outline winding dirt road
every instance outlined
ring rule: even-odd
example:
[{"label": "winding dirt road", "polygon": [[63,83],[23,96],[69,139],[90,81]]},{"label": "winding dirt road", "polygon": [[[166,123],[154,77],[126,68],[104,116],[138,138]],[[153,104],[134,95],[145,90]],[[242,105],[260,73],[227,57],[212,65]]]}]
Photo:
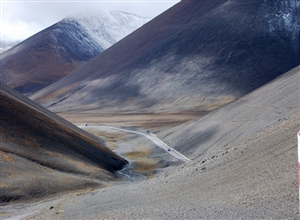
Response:
[{"label": "winding dirt road", "polygon": [[144,133],[136,131],[125,129],[107,126],[89,126],[85,125],[87,126],[77,126],[83,129],[88,127],[89,128],[97,129],[97,128],[101,130],[105,129],[106,130],[116,130],[141,135],[147,138],[157,145],[158,146],[174,157],[186,163],[190,161],[192,161],[191,160],[173,148],[169,146],[161,140],[154,134],[150,132]]}]

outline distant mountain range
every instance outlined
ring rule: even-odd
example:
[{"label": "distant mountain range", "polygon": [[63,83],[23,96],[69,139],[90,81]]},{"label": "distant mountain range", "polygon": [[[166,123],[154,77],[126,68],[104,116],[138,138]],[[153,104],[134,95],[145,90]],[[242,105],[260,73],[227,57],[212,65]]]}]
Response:
[{"label": "distant mountain range", "polygon": [[99,12],[88,15],[82,15],[78,17],[73,17],[67,18],[36,34],[15,46],[9,50],[2,53],[0,61],[1,69],[0,76],[2,81],[22,93],[32,93],[60,79],[92,58],[147,22],[150,19],[124,12],[116,11],[110,12]]},{"label": "distant mountain range", "polygon": [[199,1],[182,1],[102,53],[95,58],[58,81],[32,95],[31,98],[54,111],[77,111],[88,110],[118,112],[175,112],[213,110],[238,98],[250,92],[300,64],[300,31],[299,6],[297,1],[289,0],[280,1],[268,0],[259,0],[251,1],[235,0]]}]

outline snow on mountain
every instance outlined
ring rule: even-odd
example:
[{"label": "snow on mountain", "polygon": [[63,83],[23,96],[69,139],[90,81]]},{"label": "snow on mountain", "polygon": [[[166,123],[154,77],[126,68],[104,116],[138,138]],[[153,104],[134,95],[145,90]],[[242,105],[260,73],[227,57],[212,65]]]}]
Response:
[{"label": "snow on mountain", "polygon": [[104,50],[111,46],[150,20],[149,18],[143,17],[129,13],[120,11],[111,11],[109,12],[99,11],[88,15],[86,14],[76,17],[71,17],[67,18],[62,21],[64,23],[72,23],[77,22],[82,31],[86,34],[88,38],[96,43]]},{"label": "snow on mountain", "polygon": [[87,13],[83,15],[66,18],[34,35],[1,54],[0,63],[1,67],[0,76],[3,82],[22,93],[27,94],[34,92],[49,85],[65,76],[78,67],[87,62],[106,49],[111,46],[124,37],[137,29],[151,19],[119,11],[105,12],[97,12]]},{"label": "snow on mountain", "polygon": [[300,14],[299,9],[300,3],[299,1],[291,0],[282,0],[278,1],[278,0],[271,1],[267,0],[269,1],[264,1],[261,7],[262,14],[264,14],[269,26],[269,31],[273,33],[277,30],[283,30],[287,32],[287,34],[292,34],[296,31],[299,30],[300,25],[300,21],[295,19],[298,18]]},{"label": "snow on mountain", "polygon": [[210,111],[246,94],[274,79],[280,75],[300,64],[299,31],[299,8],[296,2],[291,0],[257,0],[253,1],[243,0],[229,0],[215,1],[197,0],[191,1],[187,0],[181,2],[145,25],[124,39],[95,57],[92,61],[77,69],[59,81],[31,96],[36,101],[56,111],[99,109],[103,111],[127,111],[156,112],[201,111],[206,110]]}]

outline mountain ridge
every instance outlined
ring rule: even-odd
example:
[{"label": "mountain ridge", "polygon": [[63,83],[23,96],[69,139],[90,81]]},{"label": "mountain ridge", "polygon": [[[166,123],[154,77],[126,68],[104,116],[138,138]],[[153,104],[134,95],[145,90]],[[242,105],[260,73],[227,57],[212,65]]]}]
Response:
[{"label": "mountain ridge", "polygon": [[[244,1],[227,1],[182,1],[148,23],[104,52],[85,65],[77,69],[63,79],[32,95],[32,99],[55,111],[74,111],[102,109],[106,111],[115,111],[134,112],[136,108],[143,112],[168,111],[201,110],[212,109],[211,106],[221,106],[234,100],[257,88],[296,66],[300,63],[299,32],[299,6],[290,4],[294,1],[288,1],[284,4],[260,0],[248,2]],[[285,22],[289,13],[291,23],[285,26],[280,25]]]},{"label": "mountain ridge", "polygon": [[[116,171],[121,169],[127,164],[126,160],[116,154],[105,146],[104,142],[93,135],[80,129],[72,124],[37,104],[21,94],[0,82],[1,113],[0,120],[1,125],[0,130],[1,144],[0,148],[1,156],[1,170],[0,199],[1,202],[11,202],[17,200],[37,199],[42,197],[75,190],[87,188],[103,187],[110,181],[115,181],[117,176]],[[66,184],[70,180],[74,181]]]},{"label": "mountain ridge", "polygon": [[20,43],[9,50],[2,53],[0,61],[1,68],[0,77],[3,82],[23,93],[31,93],[40,89],[58,80],[91,59],[116,42],[136,29],[149,20],[149,19],[135,15],[118,11],[111,12],[99,12],[79,17],[69,17],[45,29]]}]

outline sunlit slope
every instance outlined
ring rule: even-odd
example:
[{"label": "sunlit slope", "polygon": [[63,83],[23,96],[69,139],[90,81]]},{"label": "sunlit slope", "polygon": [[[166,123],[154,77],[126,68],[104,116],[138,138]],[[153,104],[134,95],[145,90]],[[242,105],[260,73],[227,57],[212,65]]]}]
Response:
[{"label": "sunlit slope", "polygon": [[49,193],[53,194],[59,192],[100,185],[99,181],[113,180],[116,176],[115,172],[123,167],[128,162],[115,154],[103,144],[103,142],[94,136],[82,130],[33,102],[32,101],[1,83],[0,104],[0,110],[1,114],[0,123],[1,144],[0,148],[1,154],[1,191],[1,201],[8,201],[17,199],[36,198],[41,196],[45,196]]},{"label": "sunlit slope", "polygon": [[233,0],[209,1],[199,0],[197,1],[182,1],[148,23],[61,80],[31,96],[34,100],[55,111],[84,110],[107,111],[112,112],[125,111],[134,112],[138,111],[147,112],[172,112],[212,110],[230,102],[246,94],[300,64],[299,33],[299,5],[293,0],[275,1],[268,0],[244,1]]},{"label": "sunlit slope", "polygon": [[[211,154],[216,148],[218,152],[223,149],[224,151],[229,150],[227,145],[233,141],[237,141],[289,117],[295,113],[298,117],[298,124],[300,127],[300,86],[300,66],[295,68],[262,87],[252,92],[236,101],[213,112],[198,120],[189,122],[173,128],[161,134],[168,142],[178,150],[193,158],[201,156],[205,157],[207,153]],[[282,146],[283,149],[289,146]],[[295,135],[298,130],[294,130]],[[282,137],[284,140],[284,133]]]}]

